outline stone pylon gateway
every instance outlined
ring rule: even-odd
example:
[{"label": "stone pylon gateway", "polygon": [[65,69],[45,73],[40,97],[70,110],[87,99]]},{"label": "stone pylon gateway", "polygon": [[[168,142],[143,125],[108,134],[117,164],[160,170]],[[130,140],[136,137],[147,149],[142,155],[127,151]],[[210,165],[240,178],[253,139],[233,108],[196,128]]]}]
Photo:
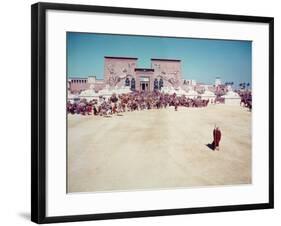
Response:
[{"label": "stone pylon gateway", "polygon": [[69,79],[68,83],[69,90],[72,92],[79,92],[86,89],[93,89],[97,91],[101,90],[105,87],[113,88],[128,87],[132,90],[141,91],[146,91],[161,90],[161,88],[166,87],[176,88],[180,87],[182,83],[182,79],[181,60],[175,59],[161,59],[151,58],[151,68],[140,68],[137,66],[138,58],[130,57],[126,57],[104,56],[104,79],[97,79],[94,77],[83,78]]}]

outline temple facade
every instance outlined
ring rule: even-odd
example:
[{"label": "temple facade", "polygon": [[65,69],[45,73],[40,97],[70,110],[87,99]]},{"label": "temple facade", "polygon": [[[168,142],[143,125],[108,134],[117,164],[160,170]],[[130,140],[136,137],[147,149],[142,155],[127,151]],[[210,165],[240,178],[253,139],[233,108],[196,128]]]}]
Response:
[{"label": "temple facade", "polygon": [[181,60],[173,59],[161,59],[151,58],[151,68],[138,68],[137,66],[138,58],[126,57],[120,57],[104,56],[104,79],[100,80],[93,76],[90,76],[86,78],[68,78],[68,87],[71,92],[80,92],[87,89],[92,89],[98,91],[105,87],[114,88],[125,87],[129,87],[133,91],[146,91],[161,90],[162,87],[169,87],[178,88],[182,83]]}]

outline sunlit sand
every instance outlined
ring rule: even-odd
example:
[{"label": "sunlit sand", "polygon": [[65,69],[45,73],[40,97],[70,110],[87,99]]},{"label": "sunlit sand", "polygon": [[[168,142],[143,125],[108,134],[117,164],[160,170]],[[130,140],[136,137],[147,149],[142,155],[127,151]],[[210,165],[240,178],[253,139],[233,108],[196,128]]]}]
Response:
[{"label": "sunlit sand", "polygon": [[[251,183],[251,113],[245,107],[223,105],[210,105],[205,108],[191,108],[179,107],[177,112],[172,108],[157,110],[158,109],[123,113],[119,116],[114,115],[110,118],[95,116],[68,115],[68,167],[67,171],[68,181],[68,192],[88,192],[126,190],[180,188],[195,186],[212,186],[246,184]],[[215,123],[222,130],[222,138],[219,151],[214,151],[207,146],[212,142],[212,131]]]}]

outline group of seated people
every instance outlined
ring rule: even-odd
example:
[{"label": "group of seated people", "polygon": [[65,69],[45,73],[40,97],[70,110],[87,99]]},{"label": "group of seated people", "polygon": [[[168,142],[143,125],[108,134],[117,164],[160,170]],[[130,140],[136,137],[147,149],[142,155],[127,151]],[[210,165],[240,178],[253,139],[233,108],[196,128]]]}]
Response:
[{"label": "group of seated people", "polygon": [[175,94],[167,94],[156,91],[151,92],[135,92],[124,94],[118,95],[114,94],[106,100],[106,98],[101,95],[98,99],[94,99],[90,101],[84,99],[74,102],[68,101],[67,106],[67,112],[71,114],[93,115],[97,115],[104,116],[116,114],[124,112],[133,111],[145,110],[166,108],[172,106],[174,107],[175,111],[177,111],[179,106],[186,107],[203,107],[208,106],[209,100],[202,100],[199,98],[189,98],[185,96],[178,96]]}]

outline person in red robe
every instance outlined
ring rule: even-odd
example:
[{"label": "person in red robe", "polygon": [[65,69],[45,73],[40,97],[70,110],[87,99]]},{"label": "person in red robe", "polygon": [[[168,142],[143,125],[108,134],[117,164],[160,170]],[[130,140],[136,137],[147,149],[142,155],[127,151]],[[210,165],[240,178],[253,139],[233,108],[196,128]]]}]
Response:
[{"label": "person in red robe", "polygon": [[216,125],[213,131],[213,137],[214,141],[213,139],[213,145],[212,143],[213,147],[213,150],[219,150],[219,143],[221,139],[222,135],[220,130],[218,126],[217,128]]}]

